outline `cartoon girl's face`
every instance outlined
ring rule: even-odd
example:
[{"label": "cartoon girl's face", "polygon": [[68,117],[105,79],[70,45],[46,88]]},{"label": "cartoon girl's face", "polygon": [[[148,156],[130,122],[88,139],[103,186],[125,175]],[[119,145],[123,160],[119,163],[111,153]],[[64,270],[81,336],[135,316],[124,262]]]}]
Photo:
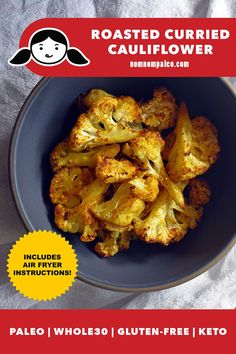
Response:
[{"label": "cartoon girl's face", "polygon": [[47,39],[41,42],[32,45],[31,51],[33,56],[35,60],[41,63],[50,64],[54,64],[60,61],[65,57],[67,49],[65,44],[59,43],[53,40],[49,37]]}]

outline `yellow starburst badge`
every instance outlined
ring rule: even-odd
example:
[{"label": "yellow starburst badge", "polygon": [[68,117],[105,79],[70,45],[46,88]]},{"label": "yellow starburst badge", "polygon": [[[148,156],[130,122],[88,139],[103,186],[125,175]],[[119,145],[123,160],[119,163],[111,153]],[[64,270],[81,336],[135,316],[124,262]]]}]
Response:
[{"label": "yellow starburst badge", "polygon": [[27,234],[20,238],[11,249],[8,259],[8,274],[12,283],[21,294],[35,300],[51,300],[64,294],[72,285],[77,274],[77,257],[72,247],[66,239],[57,234],[50,231],[36,231]]}]

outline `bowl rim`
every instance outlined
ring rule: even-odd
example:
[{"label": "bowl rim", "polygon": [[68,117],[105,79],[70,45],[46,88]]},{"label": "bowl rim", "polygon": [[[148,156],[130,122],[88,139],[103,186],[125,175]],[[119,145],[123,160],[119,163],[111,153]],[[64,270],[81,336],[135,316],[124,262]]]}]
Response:
[{"label": "bowl rim", "polygon": [[[46,78],[44,77],[37,83],[26,98],[17,116],[11,135],[8,156],[8,174],[10,185],[11,194],[18,214],[24,227],[27,232],[33,232],[34,230],[24,210],[21,206],[21,202],[17,190],[16,177],[14,171],[15,150],[19,128],[25,116],[25,113],[31,104],[33,99],[39,91],[46,83],[55,78],[51,77]],[[123,287],[106,284],[102,282],[90,279],[91,278],[78,274],[76,278],[90,285],[103,289],[114,291],[130,293],[140,293],[158,291],[174,287],[189,281],[204,273],[219,262],[231,249],[236,243],[236,232],[231,241],[210,261],[190,274],[179,278],[179,279],[165,283],[160,285],[144,287]],[[236,101],[236,90],[227,77],[216,77],[221,80],[224,84],[234,96]]]}]

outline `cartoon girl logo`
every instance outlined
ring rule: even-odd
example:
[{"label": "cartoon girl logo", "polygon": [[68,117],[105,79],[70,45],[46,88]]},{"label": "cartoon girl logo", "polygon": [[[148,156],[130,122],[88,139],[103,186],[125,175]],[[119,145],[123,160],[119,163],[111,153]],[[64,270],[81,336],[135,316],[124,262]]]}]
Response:
[{"label": "cartoon girl logo", "polygon": [[90,63],[89,59],[77,48],[73,47],[69,47],[69,41],[65,33],[55,28],[45,28],[34,32],[29,41],[28,47],[21,48],[9,59],[8,64],[15,66],[22,66],[27,64],[32,60],[41,65],[48,66],[52,66],[57,65],[61,63],[66,60],[73,65],[80,66],[84,66]]}]

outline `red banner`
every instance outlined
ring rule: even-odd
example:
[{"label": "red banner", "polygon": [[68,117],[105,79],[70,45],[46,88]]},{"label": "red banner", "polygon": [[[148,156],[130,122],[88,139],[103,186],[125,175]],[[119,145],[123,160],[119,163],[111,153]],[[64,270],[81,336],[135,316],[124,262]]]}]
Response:
[{"label": "red banner", "polygon": [[8,353],[18,352],[23,353],[46,353],[50,352],[60,354],[70,350],[78,353],[85,349],[87,353],[141,353],[145,351],[171,353],[222,353],[228,348],[233,348],[235,343],[236,327],[236,311],[230,310],[130,310],[28,310],[1,310],[0,325],[0,339],[1,347],[7,349]]},{"label": "red banner", "polygon": [[36,21],[26,28],[20,40],[20,49],[10,60],[11,65],[25,65],[33,72],[42,76],[169,76],[236,76],[235,54],[236,34],[236,19],[198,19],[191,18],[157,19],[140,19],[136,18],[116,19],[111,18],[89,19],[48,18]]}]

